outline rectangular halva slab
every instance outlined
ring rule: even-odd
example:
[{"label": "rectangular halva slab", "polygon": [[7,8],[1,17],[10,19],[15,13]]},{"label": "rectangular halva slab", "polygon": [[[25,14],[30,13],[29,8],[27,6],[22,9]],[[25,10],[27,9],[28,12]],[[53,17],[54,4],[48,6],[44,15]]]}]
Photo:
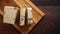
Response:
[{"label": "rectangular halva slab", "polygon": [[4,13],[3,22],[6,23],[10,24],[14,24],[16,17],[18,9],[17,7],[7,6],[5,6],[4,9]]}]

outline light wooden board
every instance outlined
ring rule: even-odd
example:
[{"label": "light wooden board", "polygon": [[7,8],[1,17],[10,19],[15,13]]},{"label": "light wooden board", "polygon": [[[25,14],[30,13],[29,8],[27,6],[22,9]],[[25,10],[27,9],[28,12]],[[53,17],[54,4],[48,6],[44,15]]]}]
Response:
[{"label": "light wooden board", "polygon": [[38,8],[29,0],[14,0],[16,3],[20,8],[23,7],[32,7],[33,9],[32,13],[33,11],[33,17],[34,23],[29,26],[20,27],[20,29],[18,26],[14,25],[22,34],[28,34],[32,29],[38,22],[45,14]]},{"label": "light wooden board", "polygon": [[[33,9],[32,14],[33,12],[33,20],[34,20],[33,24],[32,24],[28,26],[25,26],[21,27],[16,23],[12,25],[23,34],[28,34],[33,28],[42,18],[45,14],[36,6],[29,0],[14,0],[16,3],[20,8],[23,7],[32,7]],[[0,12],[1,15],[3,15],[3,12]]]}]

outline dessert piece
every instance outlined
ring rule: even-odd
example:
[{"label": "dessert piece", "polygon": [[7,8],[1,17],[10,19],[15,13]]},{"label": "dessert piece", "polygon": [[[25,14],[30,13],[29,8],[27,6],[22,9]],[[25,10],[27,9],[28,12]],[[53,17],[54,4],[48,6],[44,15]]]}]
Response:
[{"label": "dessert piece", "polygon": [[20,26],[24,26],[25,24],[25,18],[26,8],[22,7],[21,9],[20,7]]},{"label": "dessert piece", "polygon": [[7,6],[5,6],[4,9],[4,13],[3,22],[6,23],[10,24],[14,24],[16,17],[18,9],[17,7]]},{"label": "dessert piece", "polygon": [[32,8],[31,7],[27,7],[27,20],[28,24],[32,24],[33,22],[32,12]]}]

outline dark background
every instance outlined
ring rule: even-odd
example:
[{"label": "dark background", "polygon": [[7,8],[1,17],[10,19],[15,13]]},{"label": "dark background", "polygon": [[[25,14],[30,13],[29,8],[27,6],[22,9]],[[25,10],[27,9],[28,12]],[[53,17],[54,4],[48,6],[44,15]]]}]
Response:
[{"label": "dark background", "polygon": [[[60,1],[58,0],[31,0],[36,6],[40,8],[40,10],[41,10],[46,14],[40,22],[39,20],[39,23],[28,33],[31,34],[60,34]],[[7,24],[5,24],[2,22],[3,18],[0,14],[0,34],[22,34],[20,32],[11,25]],[[11,0],[0,0],[0,10],[4,11],[3,10],[3,7],[6,5],[13,5],[16,6],[14,2]],[[11,4],[9,4],[10,2]],[[13,3],[14,4],[12,4],[12,3]]]}]

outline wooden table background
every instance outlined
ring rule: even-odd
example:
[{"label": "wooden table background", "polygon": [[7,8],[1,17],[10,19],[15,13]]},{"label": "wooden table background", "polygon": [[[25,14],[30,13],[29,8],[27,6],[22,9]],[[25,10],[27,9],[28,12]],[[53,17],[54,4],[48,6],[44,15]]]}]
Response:
[{"label": "wooden table background", "polygon": [[[39,23],[28,33],[31,34],[59,34],[60,32],[60,10],[59,1],[57,0],[52,0],[54,1],[50,0],[30,0],[35,4],[46,14],[40,22],[39,20]],[[0,14],[0,34],[21,34],[18,30],[11,25],[7,24],[5,24],[1,21],[3,21],[3,18]],[[3,11],[3,7],[6,5],[18,6],[13,2],[15,1],[9,0],[0,0],[0,11]],[[10,3],[10,4],[9,5],[9,3]]]}]

